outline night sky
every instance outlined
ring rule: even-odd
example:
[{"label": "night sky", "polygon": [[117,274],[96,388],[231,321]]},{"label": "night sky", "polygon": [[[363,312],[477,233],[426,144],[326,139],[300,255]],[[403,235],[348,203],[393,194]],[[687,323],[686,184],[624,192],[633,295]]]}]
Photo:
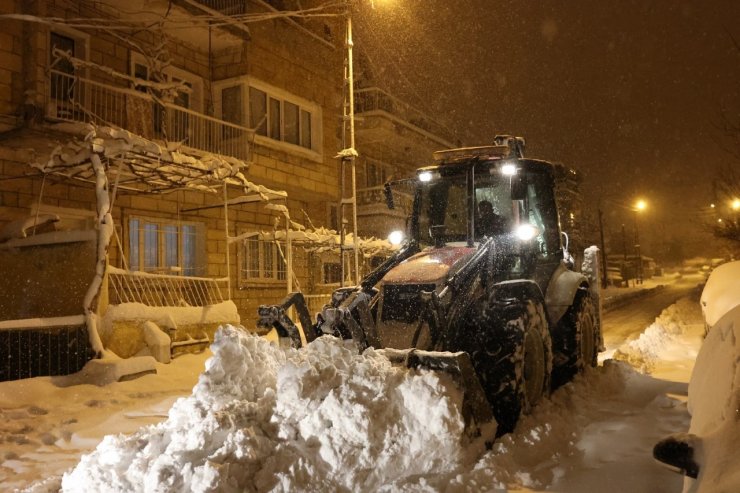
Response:
[{"label": "night sky", "polygon": [[355,11],[356,43],[375,82],[456,130],[463,145],[488,145],[496,133],[511,133],[527,138],[527,155],[565,163],[582,171],[592,200],[601,200],[609,232],[635,220],[628,208],[638,196],[648,199],[651,208],[642,219],[646,244],[666,242],[672,238],[684,239],[689,253],[707,239],[699,223],[711,199],[712,181],[718,166],[733,159],[724,149],[718,125],[723,107],[740,114],[740,51],[732,40],[740,41],[740,2],[729,0],[702,1],[482,0],[375,0],[362,2]]}]

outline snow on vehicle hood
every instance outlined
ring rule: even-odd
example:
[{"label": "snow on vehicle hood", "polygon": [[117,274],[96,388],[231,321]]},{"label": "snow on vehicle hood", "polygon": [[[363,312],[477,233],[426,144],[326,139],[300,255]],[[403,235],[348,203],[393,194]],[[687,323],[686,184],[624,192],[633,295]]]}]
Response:
[{"label": "snow on vehicle hood", "polygon": [[710,327],[714,325],[727,313],[735,307],[740,305],[740,296],[736,293],[740,292],[740,261],[734,261],[719,266],[711,273],[703,290],[701,297],[702,312],[704,313],[706,324]]},{"label": "snow on vehicle hood", "polygon": [[406,260],[391,270],[383,279],[383,283],[434,283],[446,279],[457,271],[475,252],[477,248],[471,247],[448,246],[440,248],[428,248]]},{"label": "snow on vehicle hood", "polygon": [[338,491],[370,491],[425,473],[450,474],[467,461],[461,441],[465,427],[460,413],[462,394],[446,376],[423,370],[413,370],[392,366],[389,360],[370,348],[361,355],[333,337],[322,337],[300,350],[282,348],[228,325],[218,330],[212,348],[213,354],[190,397],[179,399],[169,412],[168,420],[130,435],[107,436],[91,454],[83,456],[77,467],[62,478],[63,491]]}]

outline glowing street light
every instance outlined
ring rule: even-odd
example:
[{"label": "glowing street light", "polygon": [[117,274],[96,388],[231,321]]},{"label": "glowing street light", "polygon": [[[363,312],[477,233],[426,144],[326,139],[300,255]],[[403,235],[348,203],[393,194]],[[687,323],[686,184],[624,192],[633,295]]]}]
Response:
[{"label": "glowing street light", "polygon": [[740,210],[740,199],[736,198],[731,202],[731,208],[735,211],[736,211]]}]

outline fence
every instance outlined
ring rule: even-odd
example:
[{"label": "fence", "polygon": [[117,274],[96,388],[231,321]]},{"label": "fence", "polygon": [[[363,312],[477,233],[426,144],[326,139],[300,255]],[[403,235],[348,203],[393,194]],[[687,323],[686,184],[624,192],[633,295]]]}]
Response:
[{"label": "fence", "polygon": [[249,140],[253,133],[250,129],[224,121],[172,103],[160,103],[148,95],[137,90],[113,86],[55,70],[50,70],[48,117],[73,122],[86,122],[119,127],[150,139],[181,143],[193,149],[229,156],[244,160],[248,160]]},{"label": "fence", "polygon": [[[87,328],[83,317],[76,323],[63,322],[62,319],[69,319],[75,317],[58,317],[61,323],[53,324],[54,319],[47,319],[50,325],[40,326],[35,324],[30,327],[23,327],[23,320],[0,323],[8,327],[0,327],[0,381],[14,380],[42,376],[66,375],[79,371],[94,356],[90,345]],[[30,320],[34,322],[43,319]]]},{"label": "fence", "polygon": [[109,303],[113,304],[130,303],[140,303],[148,306],[160,307],[205,306],[217,304],[225,301],[220,288],[228,282],[227,278],[217,279],[183,276],[151,274],[147,273],[126,271],[110,267],[108,277],[109,281]]}]

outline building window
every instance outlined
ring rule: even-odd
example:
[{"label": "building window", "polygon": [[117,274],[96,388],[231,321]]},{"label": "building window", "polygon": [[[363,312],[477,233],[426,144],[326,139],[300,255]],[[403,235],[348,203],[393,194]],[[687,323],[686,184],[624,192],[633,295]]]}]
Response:
[{"label": "building window", "polygon": [[[288,152],[296,152],[307,156],[314,161],[320,160],[322,152],[322,109],[319,105],[283,90],[249,77],[242,77],[213,83],[215,94],[214,99],[216,114],[225,121],[250,128],[254,131],[256,144]],[[310,150],[311,154],[304,154],[302,150]]]},{"label": "building window", "polygon": [[[173,66],[169,66],[164,69],[162,74],[157,75],[152,72],[145,57],[138,52],[131,52],[131,74],[137,79],[144,81],[152,81],[174,83],[182,83],[187,89],[182,91],[178,91],[172,100],[175,105],[196,111],[201,111],[202,105],[203,83],[200,77],[195,74]],[[142,92],[146,92],[145,87],[139,84],[133,83],[134,89]]]},{"label": "building window", "polygon": [[338,262],[327,262],[322,264],[322,284],[339,284],[341,280],[341,264]]},{"label": "building window", "polygon": [[386,180],[386,174],[384,166],[376,163],[366,162],[366,187],[373,187],[380,186],[384,184]]},{"label": "building window", "polygon": [[340,231],[340,230],[339,204],[328,203],[327,206],[327,223],[330,229],[336,231]]},{"label": "building window", "polygon": [[72,62],[65,58],[56,59],[54,52],[55,49],[69,53],[74,57],[76,53],[76,42],[73,38],[54,32],[50,32],[50,51],[52,62],[51,85],[51,94],[54,99],[64,100],[74,98],[73,89],[74,75],[75,71]]},{"label": "building window", "polygon": [[204,244],[203,237],[204,225],[200,223],[173,223],[165,220],[142,218],[131,218],[128,223],[129,241],[128,268],[132,271],[140,271],[165,274],[179,274],[187,276],[194,276],[203,271],[203,254]]},{"label": "building window", "polygon": [[286,247],[284,242],[261,240],[256,235],[243,241],[243,253],[240,272],[242,281],[285,281],[287,272],[285,259],[286,251]]},{"label": "building window", "polygon": [[47,111],[50,117],[74,121],[85,121],[87,117],[81,108],[85,103],[85,91],[80,90],[78,76],[84,76],[84,69],[76,70],[74,64],[68,58],[55,54],[55,50],[66,53],[78,59],[87,59],[87,49],[88,35],[71,29],[59,27],[49,32],[48,43],[48,52],[49,74],[48,85],[49,97]]},{"label": "building window", "polygon": [[242,100],[241,89],[239,86],[225,87],[221,92],[222,104],[222,119],[227,122],[237,125],[242,125],[243,121],[242,108]]},{"label": "building window", "polygon": [[249,118],[250,128],[255,129],[256,133],[274,140],[288,143],[310,149],[313,143],[311,122],[312,118],[312,111],[296,103],[266,92],[249,85]]},{"label": "building window", "polygon": [[266,136],[267,134],[267,97],[265,92],[252,88],[249,90],[249,127],[255,129],[256,134]]}]

